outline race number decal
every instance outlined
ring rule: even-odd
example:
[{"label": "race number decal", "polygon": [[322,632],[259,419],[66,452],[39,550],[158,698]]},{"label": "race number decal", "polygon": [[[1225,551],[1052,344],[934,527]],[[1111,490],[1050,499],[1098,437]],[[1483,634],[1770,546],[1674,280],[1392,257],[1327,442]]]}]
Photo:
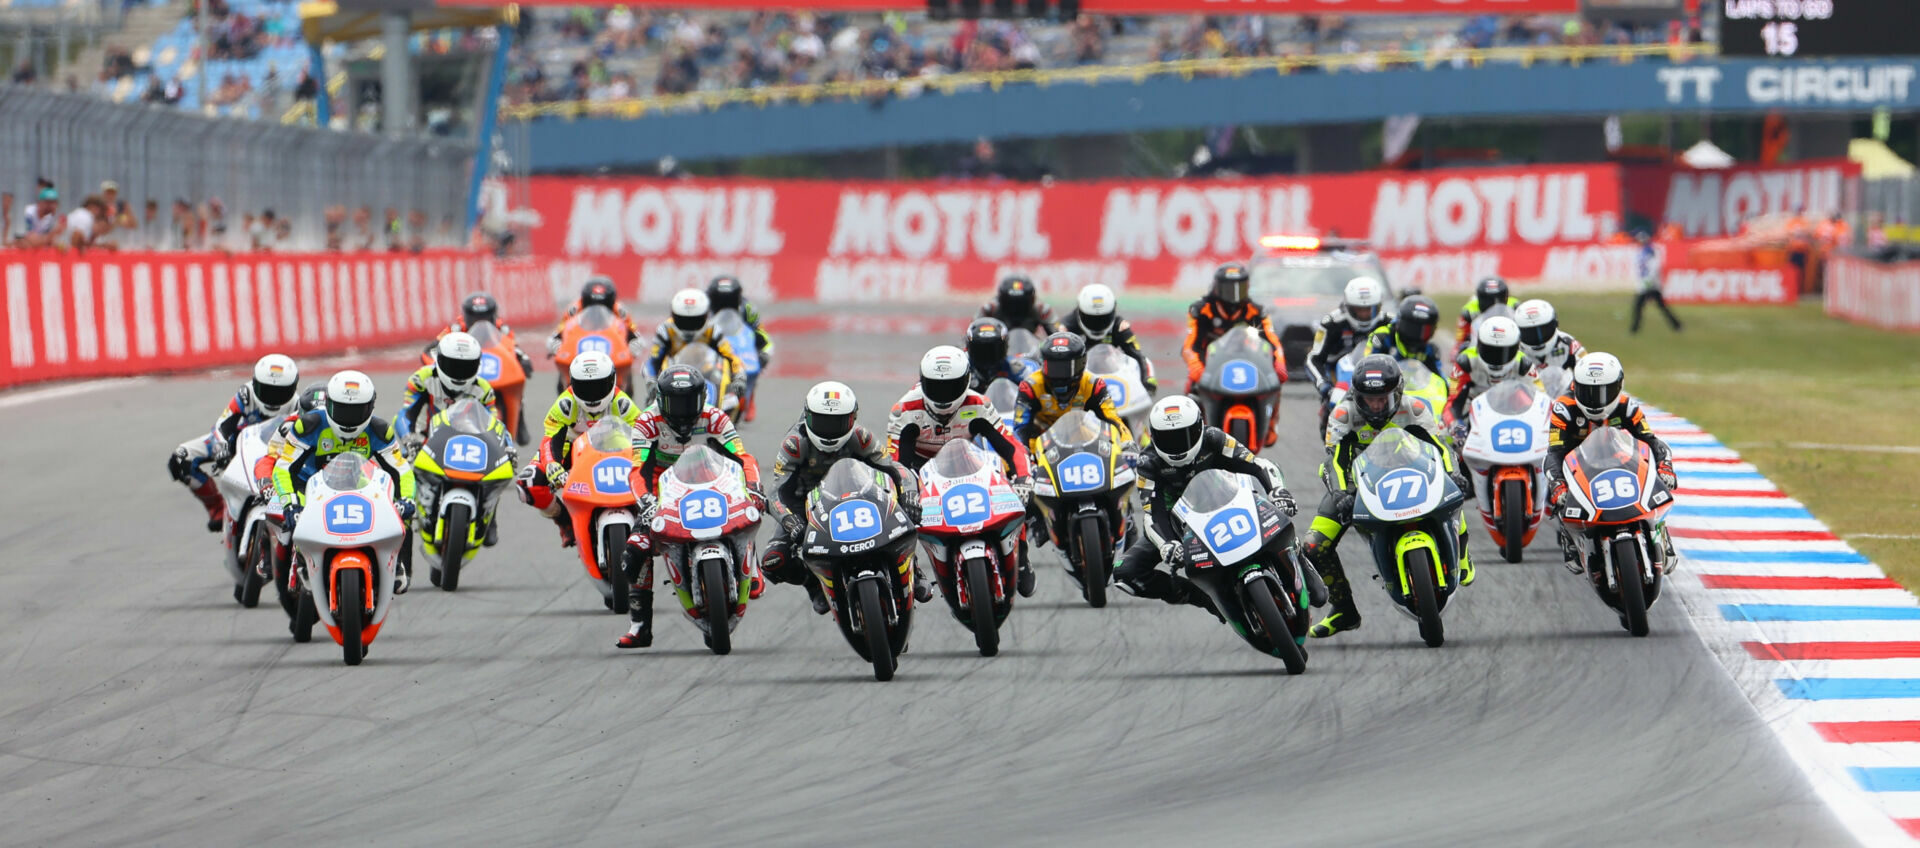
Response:
[{"label": "race number decal", "polygon": [[980,486],[972,484],[960,484],[952,487],[942,494],[941,501],[945,524],[954,527],[961,527],[984,523],[992,516],[987,491]]},{"label": "race number decal", "polygon": [[1489,435],[1495,451],[1503,453],[1525,453],[1532,449],[1534,435],[1532,426],[1523,421],[1501,421],[1494,426]]},{"label": "race number decal", "polygon": [[690,531],[708,530],[724,526],[728,516],[728,504],[726,498],[717,492],[702,490],[689,493],[680,499],[678,509],[681,525]]},{"label": "race number decal", "polygon": [[1110,401],[1117,408],[1122,408],[1126,406],[1128,393],[1125,385],[1117,380],[1106,380],[1105,384]]},{"label": "race number decal", "polygon": [[497,380],[501,373],[501,361],[497,355],[490,353],[482,353],[478,376],[491,382]]},{"label": "race number decal", "polygon": [[487,469],[488,449],[484,440],[471,435],[462,434],[451,437],[446,443],[442,460],[448,469],[476,474]]},{"label": "race number decal", "polygon": [[624,457],[607,457],[599,461],[593,468],[593,480],[594,488],[598,493],[611,495],[626,494],[630,492],[629,474],[632,468],[632,462]]},{"label": "race number decal", "polygon": [[1221,388],[1230,392],[1251,392],[1259,385],[1259,373],[1254,365],[1246,361],[1235,360],[1225,364],[1221,371]]},{"label": "race number decal", "polygon": [[1594,504],[1598,509],[1605,510],[1626,507],[1637,503],[1640,496],[1639,481],[1634,474],[1623,469],[1613,469],[1601,473],[1592,480],[1589,487],[1589,493]]},{"label": "race number decal", "polygon": [[875,537],[880,531],[880,511],[874,504],[864,501],[851,501],[836,505],[829,514],[829,532],[832,540],[839,543],[859,542]]},{"label": "race number decal", "polygon": [[1099,457],[1089,453],[1075,453],[1064,460],[1058,465],[1059,487],[1063,493],[1077,493],[1095,491],[1105,487],[1106,465]]},{"label": "race number decal", "polygon": [[358,494],[342,494],[327,502],[323,515],[324,527],[329,534],[347,536],[365,533],[372,529],[373,517],[373,507],[368,499]]},{"label": "race number decal", "polygon": [[576,355],[594,352],[605,353],[611,353],[612,348],[611,343],[608,339],[598,336],[585,336],[578,341],[576,347]]},{"label": "race number decal", "polygon": [[1251,541],[1254,537],[1256,526],[1252,513],[1243,508],[1233,508],[1218,513],[1209,520],[1204,533],[1206,543],[1216,555],[1222,555],[1235,550]]},{"label": "race number decal", "polygon": [[1391,472],[1380,479],[1373,489],[1384,510],[1396,511],[1418,507],[1426,501],[1428,496],[1428,479],[1415,469],[1405,468]]}]

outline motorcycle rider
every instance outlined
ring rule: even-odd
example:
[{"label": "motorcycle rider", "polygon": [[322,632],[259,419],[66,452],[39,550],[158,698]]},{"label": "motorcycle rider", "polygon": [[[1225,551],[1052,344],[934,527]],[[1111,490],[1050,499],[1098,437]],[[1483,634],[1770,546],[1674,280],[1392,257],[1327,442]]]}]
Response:
[{"label": "motorcycle rider", "polygon": [[1476,282],[1474,295],[1463,305],[1455,335],[1455,356],[1475,341],[1472,326],[1484,311],[1503,304],[1511,311],[1519,307],[1519,300],[1512,296],[1507,282],[1499,276],[1488,276]]},{"label": "motorcycle rider", "polygon": [[[1235,327],[1243,324],[1254,328],[1273,351],[1273,367],[1281,382],[1287,379],[1283,348],[1266,310],[1250,298],[1250,271],[1243,263],[1227,263],[1216,269],[1209,294],[1190,305],[1188,315],[1188,334],[1182,354],[1188,369],[1187,393],[1192,395],[1204,373],[1207,348]],[[1277,442],[1278,396],[1268,417],[1269,427],[1263,438],[1264,446],[1271,446]]]},{"label": "motorcycle rider", "polygon": [[255,363],[251,380],[238,388],[207,434],[184,442],[169,456],[168,467],[172,478],[188,488],[207,512],[207,530],[218,533],[223,523],[224,502],[212,478],[232,456],[239,431],[255,423],[286,414],[294,408],[299,374],[297,365],[291,358],[281,354],[267,354]]},{"label": "motorcycle rider", "polygon": [[1100,284],[1092,284],[1083,288],[1077,296],[1076,306],[1060,324],[1064,330],[1081,336],[1088,345],[1109,344],[1138,363],[1143,382],[1149,393],[1157,391],[1153,363],[1142,351],[1139,341],[1130,324],[1117,314],[1117,298],[1110,287]]},{"label": "motorcycle rider", "polygon": [[1314,326],[1314,340],[1304,367],[1325,403],[1335,387],[1338,361],[1356,346],[1363,343],[1369,335],[1386,320],[1385,287],[1379,281],[1369,277],[1355,277],[1346,284],[1340,305],[1323,316]]},{"label": "motorcycle rider", "polygon": [[[660,475],[695,446],[712,443],[741,464],[750,498],[757,509],[766,510],[757,461],[746,449],[729,415],[707,401],[707,382],[704,376],[690,366],[676,365],[666,368],[657,379],[655,400],[634,420],[634,465],[629,477],[638,508],[636,531],[629,537],[623,556],[623,570],[629,579],[630,627],[615,645],[620,648],[650,647],[652,640],[653,562],[654,544],[650,529],[659,505],[655,493]],[[764,580],[750,566],[751,583],[750,598],[757,599],[764,590]]]},{"label": "motorcycle rider", "polygon": [[593,306],[601,306],[611,310],[626,327],[626,342],[635,356],[639,355],[640,330],[632,317],[619,302],[617,289],[611,279],[604,275],[594,275],[587,279],[576,302],[569,309],[547,341],[546,346],[550,357],[557,353],[564,337],[568,319]]},{"label": "motorcycle rider", "polygon": [[1005,323],[996,318],[977,318],[970,324],[965,341],[965,349],[969,363],[972,390],[983,392],[997,379],[1006,379],[1016,384],[1024,382],[1036,369],[1027,359],[1009,356],[1008,331]]},{"label": "motorcycle rider", "polygon": [[[1302,552],[1326,581],[1333,610],[1310,630],[1311,637],[1322,638],[1360,627],[1361,618],[1336,547],[1350,524],[1355,495],[1352,462],[1385,431],[1397,427],[1437,448],[1444,470],[1463,493],[1474,491],[1462,465],[1443,441],[1438,419],[1425,401],[1403,392],[1400,366],[1392,356],[1374,353],[1359,360],[1354,370],[1351,390],[1330,415],[1326,435],[1327,456],[1320,471],[1327,490],[1313,520]],[[1463,510],[1459,517],[1461,586],[1472,585],[1475,572],[1468,555],[1465,518]]]},{"label": "motorcycle rider", "polygon": [[1439,348],[1432,341],[1438,322],[1439,310],[1431,299],[1423,295],[1414,295],[1400,302],[1396,315],[1388,325],[1377,328],[1367,338],[1366,354],[1384,354],[1399,360],[1415,360],[1428,368],[1435,376],[1444,378],[1447,372],[1442,370]]},{"label": "motorcycle rider", "polygon": [[[888,424],[889,453],[893,460],[916,472],[949,442],[958,439],[985,438],[1005,463],[1010,483],[1024,505],[1030,504],[1033,482],[1029,454],[985,396],[969,387],[970,370],[965,353],[956,347],[942,345],[930,349],[921,360],[919,381],[892,408]],[[1025,555],[1025,541],[1023,537],[1017,587],[1022,597],[1031,597],[1034,584],[1033,573]]]},{"label": "motorcycle rider", "polygon": [[1476,341],[1457,355],[1455,361],[1458,376],[1448,401],[1447,414],[1454,425],[1453,440],[1455,444],[1464,444],[1468,426],[1468,408],[1473,400],[1482,394],[1494,384],[1523,374],[1520,352],[1519,329],[1512,318],[1497,315],[1482,320],[1476,332]]},{"label": "motorcycle rider", "polygon": [[1028,277],[1015,274],[1003,278],[997,286],[995,298],[981,307],[977,317],[998,319],[1004,323],[1008,330],[1025,329],[1037,336],[1045,337],[1060,330],[1060,324],[1055,320],[1051,306],[1038,302],[1037,288]]},{"label": "motorcycle rider", "polygon": [[[761,372],[765,372],[770,365],[774,344],[770,336],[764,328],[761,316],[756,307],[746,301],[743,287],[738,278],[731,275],[721,275],[713,278],[709,283],[706,291],[712,312],[717,313],[730,309],[735,310],[752,332]],[[740,415],[743,421],[752,421],[756,415],[757,395],[748,394]]]},{"label": "motorcycle rider", "polygon": [[[1297,513],[1297,504],[1276,465],[1257,456],[1220,429],[1206,425],[1198,403],[1183,395],[1157,400],[1149,416],[1151,447],[1137,464],[1139,501],[1143,515],[1144,535],[1126,550],[1113,574],[1116,585],[1135,596],[1200,607],[1220,617],[1210,597],[1187,578],[1172,572],[1184,563],[1180,529],[1173,510],[1190,482],[1204,470],[1219,469],[1253,476],[1289,518]],[[1309,565],[1301,576],[1315,607],[1326,604],[1326,588]],[[1162,562],[1169,564],[1169,572],[1156,569]]]},{"label": "motorcycle rider", "polygon": [[452,332],[442,337],[436,347],[434,364],[420,367],[409,377],[404,390],[399,413],[393,421],[402,440],[403,450],[409,457],[426,439],[427,424],[437,412],[444,411],[461,398],[470,398],[487,407],[497,419],[504,420],[504,412],[491,383],[479,376],[482,348],[474,336],[464,332]]},{"label": "motorcycle rider", "polygon": [[[291,540],[303,508],[307,481],[337,455],[348,452],[361,453],[376,462],[395,486],[394,501],[403,524],[410,528],[415,517],[414,480],[409,463],[400,455],[398,435],[391,423],[374,415],[376,392],[372,379],[360,371],[339,371],[329,379],[321,409],[302,414],[289,425],[272,473],[274,488],[283,506],[286,537]],[[394,594],[404,594],[409,586],[413,536],[409,528],[397,556]]]},{"label": "motorcycle rider", "polygon": [[1587,351],[1573,335],[1560,330],[1554,308],[1547,300],[1531,299],[1521,303],[1516,309],[1514,318],[1520,334],[1520,343],[1526,362],[1526,367],[1531,373],[1543,368],[1557,367],[1570,372]]},{"label": "motorcycle rider", "polygon": [[710,300],[704,291],[689,288],[680,291],[672,297],[670,319],[661,323],[656,330],[648,360],[646,374],[657,375],[668,359],[694,344],[701,344],[712,348],[723,360],[728,393],[738,397],[744,394],[745,366],[711,320],[713,311]]},{"label": "motorcycle rider", "polygon": [[[490,323],[497,327],[503,335],[512,333],[511,328],[500,320],[498,303],[489,293],[477,292],[468,296],[461,302],[461,317],[439,332],[435,342],[425,346],[423,353],[434,352],[438,340],[453,332],[469,332],[475,324],[483,322]],[[525,375],[532,375],[532,359],[516,344],[514,353]]]},{"label": "motorcycle rider", "polygon": [[[1671,491],[1679,491],[1671,448],[1651,430],[1640,402],[1623,391],[1625,370],[1613,354],[1598,352],[1584,355],[1575,366],[1570,392],[1556,399],[1551,407],[1545,474],[1549,489],[1548,501],[1557,516],[1574,503],[1564,476],[1563,461],[1594,431],[1604,426],[1624,430],[1651,449],[1660,481]],[[1569,531],[1562,525],[1556,533],[1568,569],[1577,574],[1586,570],[1578,549]],[[1678,559],[1663,521],[1654,529],[1663,546],[1665,570],[1670,574]]]},{"label": "motorcycle rider", "polygon": [[543,426],[544,435],[538,455],[517,474],[516,486],[523,500],[539,509],[542,515],[555,523],[564,548],[575,544],[572,526],[556,493],[564,488],[571,459],[572,441],[609,414],[632,426],[643,410],[627,393],[617,387],[617,372],[610,354],[592,350],[574,359],[570,365],[570,385],[556,399],[548,411]]},{"label": "motorcycle rider", "polygon": [[1085,341],[1075,334],[1062,331],[1049,336],[1041,350],[1042,368],[1019,385],[1014,416],[1014,430],[1022,441],[1030,444],[1067,412],[1077,409],[1084,409],[1110,424],[1116,425],[1126,439],[1131,440],[1130,430],[1115,410],[1105,379],[1086,373],[1087,347]]},{"label": "motorcycle rider", "polygon": [[[831,607],[816,579],[798,555],[799,542],[806,529],[806,501],[836,461],[845,458],[856,458],[891,478],[901,507],[909,516],[919,516],[918,485],[914,474],[888,456],[885,443],[867,428],[857,423],[858,402],[850,386],[829,380],[815,385],[807,393],[803,416],[784,437],[775,465],[776,485],[773,514],[780,526],[775,539],[768,545],[762,560],[762,571],[772,582],[804,585],[817,614],[826,614]],[[915,562],[915,597],[920,603],[933,599]]]}]

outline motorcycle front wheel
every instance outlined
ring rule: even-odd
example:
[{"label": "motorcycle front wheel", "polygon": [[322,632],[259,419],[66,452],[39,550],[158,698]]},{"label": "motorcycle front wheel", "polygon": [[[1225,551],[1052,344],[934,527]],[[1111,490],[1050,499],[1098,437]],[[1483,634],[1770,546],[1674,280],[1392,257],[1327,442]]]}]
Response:
[{"label": "motorcycle front wheel", "polygon": [[996,656],[999,649],[999,641],[990,574],[991,565],[984,557],[966,560],[965,573],[968,584],[970,621],[980,655],[986,657]]},{"label": "motorcycle front wheel", "polygon": [[1254,615],[1274,646],[1276,655],[1282,660],[1289,675],[1297,675],[1306,671],[1306,657],[1303,647],[1297,643],[1280,610],[1271,588],[1263,579],[1246,584],[1244,593]]},{"label": "motorcycle front wheel", "polygon": [[728,625],[733,604],[727,594],[726,563],[719,559],[707,559],[702,563],[701,572],[703,602],[709,634],[709,647],[715,655],[725,655],[731,652],[730,632]]},{"label": "motorcycle front wheel", "polygon": [[1419,620],[1419,632],[1428,647],[1440,647],[1444,642],[1444,627],[1440,614],[1435,583],[1434,564],[1428,550],[1421,548],[1409,552],[1405,563],[1413,596],[1414,610]]},{"label": "motorcycle front wheel", "polygon": [[1646,637],[1650,631],[1640,557],[1640,545],[1635,537],[1614,540],[1611,544],[1614,571],[1619,583],[1619,599],[1627,630],[1635,637]]},{"label": "motorcycle front wheel", "polygon": [[883,588],[879,580],[867,579],[859,581],[857,590],[863,629],[875,679],[879,681],[891,681],[895,671],[894,654],[888,636],[884,605],[879,595]]},{"label": "motorcycle front wheel", "polygon": [[457,589],[468,540],[470,519],[469,508],[465,503],[454,503],[447,511],[444,531],[440,540],[442,559],[440,566],[440,588],[451,593]]}]

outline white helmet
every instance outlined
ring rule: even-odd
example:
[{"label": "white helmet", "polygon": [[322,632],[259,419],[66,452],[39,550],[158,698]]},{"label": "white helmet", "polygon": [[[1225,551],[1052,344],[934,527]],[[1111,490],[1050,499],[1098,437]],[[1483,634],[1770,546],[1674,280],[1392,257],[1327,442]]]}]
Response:
[{"label": "white helmet", "polygon": [[1385,322],[1384,308],[1385,288],[1379,281],[1369,277],[1355,277],[1347,283],[1343,295],[1342,308],[1346,313],[1350,322],[1360,331],[1369,332]]},{"label": "white helmet", "polygon": [[1519,304],[1516,311],[1515,320],[1520,333],[1520,344],[1529,355],[1537,359],[1545,357],[1558,333],[1558,325],[1555,310],[1548,301],[1540,299],[1530,299]]},{"label": "white helmet", "polygon": [[840,382],[828,381],[814,385],[807,393],[802,427],[813,446],[823,453],[835,453],[852,437],[857,411],[857,401],[850,387]]},{"label": "white helmet", "polygon": [[618,375],[611,356],[605,352],[591,351],[578,355],[569,366],[570,388],[583,410],[593,416],[599,416],[605,412],[615,394],[615,385]]},{"label": "white helmet", "polygon": [[1481,321],[1475,333],[1477,355],[1492,377],[1497,380],[1511,376],[1517,369],[1519,358],[1520,332],[1515,320],[1504,316],[1493,316]]},{"label": "white helmet", "polygon": [[481,361],[481,347],[476,338],[465,332],[452,332],[443,337],[439,342],[436,349],[435,368],[441,386],[449,396],[459,396],[474,385],[479,373]]},{"label": "white helmet", "polygon": [[710,299],[704,291],[693,288],[681,289],[674,295],[671,302],[672,322],[676,331],[684,338],[691,338],[706,327],[711,309]]},{"label": "white helmet", "polygon": [[299,375],[297,364],[289,357],[282,354],[269,354],[259,359],[254,366],[251,387],[251,394],[259,410],[270,416],[276,416],[290,411],[297,395]]},{"label": "white helmet", "polygon": [[1573,377],[1573,389],[1576,402],[1583,414],[1592,421],[1603,421],[1615,410],[1623,398],[1624,371],[1618,359],[1610,353],[1597,352],[1584,355],[1576,365]]},{"label": "white helmet", "polygon": [[1112,330],[1116,317],[1117,297],[1110,287],[1102,284],[1093,284],[1082,288],[1077,297],[1077,310],[1082,328],[1086,330],[1091,342],[1094,338],[1103,338]]},{"label": "white helmet", "polygon": [[1175,466],[1186,466],[1197,458],[1204,440],[1206,426],[1197,403],[1185,396],[1175,395],[1157,401],[1149,414],[1149,424],[1152,434],[1152,448],[1168,463]]},{"label": "white helmet", "polygon": [[962,405],[970,387],[970,362],[965,352],[954,346],[943,345],[932,348],[924,355],[920,365],[920,386],[926,410],[943,419],[954,414]]},{"label": "white helmet", "polygon": [[334,374],[327,382],[325,408],[330,428],[335,435],[344,439],[354,439],[367,430],[372,419],[376,393],[373,380],[361,371],[347,370]]}]

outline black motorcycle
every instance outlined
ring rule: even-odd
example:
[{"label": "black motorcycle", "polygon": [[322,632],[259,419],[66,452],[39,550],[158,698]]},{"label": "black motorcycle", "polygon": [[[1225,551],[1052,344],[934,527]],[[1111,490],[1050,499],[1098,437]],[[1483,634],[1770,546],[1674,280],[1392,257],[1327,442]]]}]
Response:
[{"label": "black motorcycle", "polygon": [[809,498],[807,513],[808,523],[801,553],[802,559],[823,587],[843,635],[858,654],[871,662],[876,680],[885,681],[893,677],[898,655],[906,648],[913,608],[914,555],[918,521],[900,507],[890,478],[858,459],[844,458],[835,463]]},{"label": "black motorcycle", "polygon": [[1289,675],[1305,671],[1306,655],[1303,645],[1308,629],[1307,601],[1303,591],[1295,533],[1285,514],[1250,478],[1215,468],[1195,476],[1173,510],[1183,529],[1182,560],[1189,580],[1205,591],[1233,629],[1254,648],[1282,660]]},{"label": "black motorcycle", "polygon": [[1037,439],[1038,473],[1033,494],[1048,527],[1050,541],[1066,556],[1069,574],[1081,584],[1084,598],[1095,608],[1104,607],[1114,559],[1132,537],[1130,499],[1135,483],[1131,442],[1118,428],[1083,410],[1074,410],[1064,415]]}]

